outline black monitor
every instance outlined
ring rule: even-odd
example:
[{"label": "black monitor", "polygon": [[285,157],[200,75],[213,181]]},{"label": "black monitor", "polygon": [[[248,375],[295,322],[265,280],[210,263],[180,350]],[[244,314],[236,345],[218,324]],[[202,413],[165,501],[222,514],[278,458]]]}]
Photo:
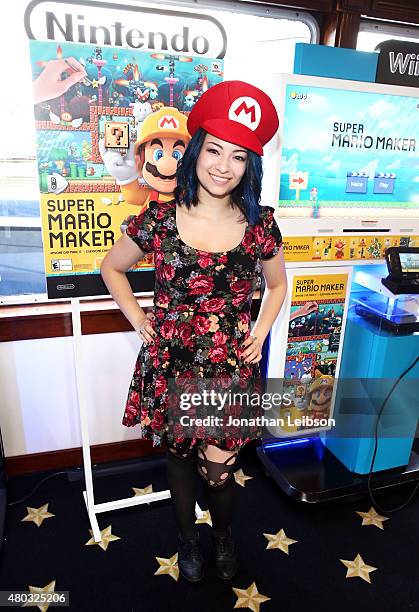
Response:
[{"label": "black monitor", "polygon": [[389,274],[392,278],[401,280],[406,279],[415,279],[419,278],[419,247],[403,247],[391,247],[386,250],[385,257]]}]

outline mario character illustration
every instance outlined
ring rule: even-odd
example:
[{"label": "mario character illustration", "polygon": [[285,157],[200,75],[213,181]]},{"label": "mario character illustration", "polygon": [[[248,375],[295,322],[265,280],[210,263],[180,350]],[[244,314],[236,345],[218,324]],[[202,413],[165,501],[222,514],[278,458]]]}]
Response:
[{"label": "mario character illustration", "polygon": [[338,259],[342,259],[344,256],[344,248],[346,244],[343,240],[339,239],[335,242],[334,246],[336,250],[335,254],[335,258]]},{"label": "mario character illustration", "polygon": [[279,415],[283,422],[282,429],[288,432],[295,432],[302,427],[294,422],[296,419],[300,419],[306,416],[307,410],[307,405],[306,386],[303,384],[295,384],[287,386],[287,393],[290,397],[291,401],[290,405],[281,406]]},{"label": "mario character illustration", "polygon": [[324,258],[328,258],[330,254],[330,252],[332,248],[332,238],[330,238],[327,243],[323,243],[325,244],[323,252],[323,256]]},{"label": "mario character illustration", "polygon": [[332,394],[333,390],[333,377],[329,375],[324,375],[318,370],[316,370],[314,379],[309,388],[308,395],[308,400],[309,404],[307,410],[307,414],[313,418],[318,419],[327,418],[329,414]]},{"label": "mario character illustration", "polygon": [[[137,215],[147,208],[150,201],[166,202],[172,199],[174,189],[176,185],[176,170],[178,162],[182,158],[190,137],[187,128],[187,117],[175,108],[169,107],[162,107],[156,112],[148,115],[141,124],[141,128],[137,142],[130,146],[126,154],[122,155],[117,151],[107,150],[103,138],[99,142],[99,149],[106,168],[121,188],[122,193],[127,203],[140,207]],[[139,172],[147,185],[143,187],[139,181]]]},{"label": "mario character illustration", "polygon": [[365,258],[365,250],[367,246],[367,244],[364,238],[361,238],[358,245],[359,246],[358,253],[359,258]]},{"label": "mario character illustration", "polygon": [[317,202],[318,198],[318,188],[314,187],[310,190],[310,198],[309,196],[310,201],[315,202]]},{"label": "mario character illustration", "polygon": [[304,428],[300,425],[295,425],[295,419],[301,419],[307,415],[307,406],[308,402],[306,392],[306,386],[302,384],[295,387],[294,390],[293,404],[290,410],[289,423],[293,423],[291,424],[288,430],[291,431],[295,431]]},{"label": "mario character illustration", "polygon": [[303,385],[298,385],[295,390],[294,405],[297,410],[299,414],[295,416],[301,416],[303,412],[307,409],[306,387]]}]

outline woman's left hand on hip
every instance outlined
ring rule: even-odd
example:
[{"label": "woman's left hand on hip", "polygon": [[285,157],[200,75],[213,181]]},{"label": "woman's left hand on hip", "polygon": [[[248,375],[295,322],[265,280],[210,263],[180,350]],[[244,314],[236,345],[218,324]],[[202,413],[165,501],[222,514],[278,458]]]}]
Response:
[{"label": "woman's left hand on hip", "polygon": [[261,340],[255,335],[251,333],[241,345],[242,349],[245,349],[242,354],[241,357],[244,363],[248,364],[252,364],[257,363],[261,360],[262,356],[262,348],[263,344]]}]

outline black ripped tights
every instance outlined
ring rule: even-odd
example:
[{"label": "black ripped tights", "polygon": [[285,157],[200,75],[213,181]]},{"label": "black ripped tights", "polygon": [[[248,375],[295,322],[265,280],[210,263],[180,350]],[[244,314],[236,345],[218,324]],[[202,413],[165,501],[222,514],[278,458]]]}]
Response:
[{"label": "black ripped tights", "polygon": [[205,446],[188,453],[181,454],[169,447],[167,454],[167,475],[172,501],[175,516],[179,531],[184,539],[195,537],[197,533],[195,522],[196,482],[197,470],[205,482],[205,489],[208,506],[212,521],[214,532],[221,535],[226,533],[230,525],[234,508],[235,490],[235,483],[233,475],[236,465],[237,455],[234,455],[223,463],[208,461],[205,454]]}]

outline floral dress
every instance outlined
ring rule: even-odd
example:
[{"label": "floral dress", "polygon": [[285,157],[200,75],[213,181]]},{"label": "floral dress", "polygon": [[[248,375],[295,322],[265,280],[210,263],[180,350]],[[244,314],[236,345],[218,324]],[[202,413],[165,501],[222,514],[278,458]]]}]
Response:
[{"label": "floral dress", "polygon": [[[201,437],[185,437],[181,429],[170,432],[168,425],[170,407],[168,388],[169,379],[201,377],[213,379],[227,374],[234,381],[260,377],[259,364],[245,364],[240,358],[242,351],[241,346],[250,333],[252,295],[259,284],[262,267],[261,260],[269,259],[278,253],[282,240],[281,234],[274,217],[274,209],[266,206],[260,208],[259,219],[255,225],[247,224],[243,239],[234,249],[222,252],[208,252],[196,249],[184,243],[177,232],[176,217],[176,204],[174,200],[166,203],[151,202],[146,210],[132,219],[125,233],[146,253],[154,251],[155,272],[154,315],[153,325],[156,332],[154,341],[141,347],[136,364],[122,421],[126,427],[140,425],[140,438],[152,440],[155,447],[166,441],[180,452],[201,441]],[[224,450],[238,450],[252,438],[237,435],[232,438],[217,439],[205,438],[206,443],[215,444]]]}]

